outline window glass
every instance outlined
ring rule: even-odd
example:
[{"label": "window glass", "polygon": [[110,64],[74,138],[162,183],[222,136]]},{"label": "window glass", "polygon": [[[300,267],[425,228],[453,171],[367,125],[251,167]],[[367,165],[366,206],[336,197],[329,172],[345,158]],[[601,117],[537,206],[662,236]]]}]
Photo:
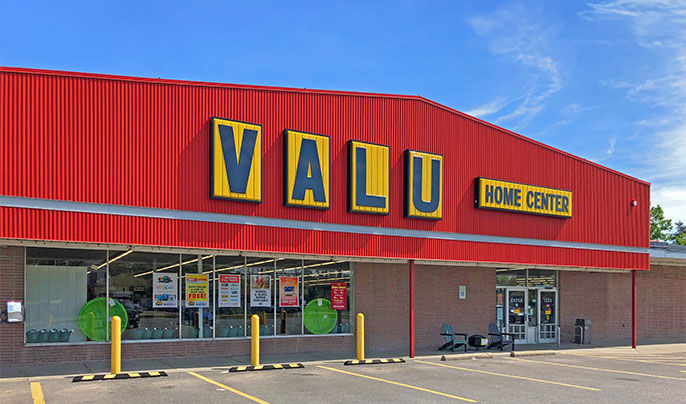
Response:
[{"label": "window glass", "polygon": [[352,332],[351,325],[351,309],[350,300],[352,295],[350,263],[340,261],[306,261],[304,263],[303,276],[304,308],[303,313],[305,334],[347,333]]},{"label": "window glass", "polygon": [[27,247],[26,252],[26,309],[25,330],[27,343],[49,343],[89,341],[104,341],[108,338],[106,292],[107,252],[103,250],[36,248]]},{"label": "window glass", "polygon": [[[178,338],[178,318],[179,291],[178,276],[179,254],[162,254],[143,252],[132,252],[110,263],[110,297],[122,305],[126,309],[128,320],[127,326],[121,338],[127,340],[169,339]],[[111,256],[117,257],[121,252],[114,253],[110,252]]]},{"label": "window glass", "polygon": [[211,279],[213,275],[213,255],[189,255],[182,255],[181,271],[182,301],[183,301],[181,334],[182,338],[212,338],[212,328],[213,320],[212,315],[213,291]]},{"label": "window glass", "polygon": [[260,335],[274,335],[274,317],[275,289],[274,285],[275,265],[284,259],[278,259],[259,257],[247,257],[246,271],[247,281],[247,320],[246,335],[251,335],[251,319],[252,315],[258,315],[260,327]]},{"label": "window glass", "polygon": [[241,256],[215,256],[216,271],[214,281],[214,285],[216,292],[216,338],[237,337],[241,337],[245,336],[245,324],[244,317],[245,311],[246,293],[244,269],[245,258]]},{"label": "window glass", "polygon": [[298,335],[302,334],[302,297],[301,272],[303,264],[303,260],[284,259],[277,262],[276,282],[277,286],[277,291],[276,296],[278,300],[276,327],[276,335]]},{"label": "window glass", "polygon": [[530,287],[556,287],[556,271],[552,270],[528,269],[528,281]]},{"label": "window glass", "polygon": [[496,282],[497,286],[526,286],[526,270],[519,270],[497,269],[496,272]]}]

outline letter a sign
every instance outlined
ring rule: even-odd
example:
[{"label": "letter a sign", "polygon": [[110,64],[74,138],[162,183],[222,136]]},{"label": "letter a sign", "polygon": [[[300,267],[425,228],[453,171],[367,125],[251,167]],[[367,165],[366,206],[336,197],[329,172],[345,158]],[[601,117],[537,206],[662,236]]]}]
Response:
[{"label": "letter a sign", "polygon": [[285,130],[284,135],[284,160],[285,164],[284,181],[284,205],[302,207],[322,209],[329,209],[330,203],[329,195],[330,171],[330,140],[328,136],[290,130]]},{"label": "letter a sign", "polygon": [[217,198],[261,203],[262,153],[261,147],[262,141],[262,129],[261,125],[218,118],[211,118],[211,156],[212,160],[211,169],[211,198]]}]

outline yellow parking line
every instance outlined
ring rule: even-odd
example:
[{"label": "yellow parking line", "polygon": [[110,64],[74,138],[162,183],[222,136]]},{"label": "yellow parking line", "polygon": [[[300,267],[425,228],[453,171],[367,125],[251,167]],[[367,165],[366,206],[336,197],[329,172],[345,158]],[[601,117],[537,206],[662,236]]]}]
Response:
[{"label": "yellow parking line", "polygon": [[682,378],[666,376],[649,374],[626,371],[599,368],[576,365],[557,363],[542,361],[529,360],[525,359],[517,358],[510,358],[510,359],[519,361],[535,363],[558,366],[568,367],[591,370],[614,373],[628,374],[637,376],[641,376],[658,378],[675,380],[686,381],[686,378]]},{"label": "yellow parking line", "polygon": [[361,374],[345,371],[328,367],[322,366],[317,366],[317,367],[328,370],[345,374],[364,378],[391,384],[399,386],[417,390],[434,394],[446,397],[469,402],[477,402],[474,400],[465,398],[436,391],[419,387],[388,380],[378,378]]},{"label": "yellow parking line", "polygon": [[681,364],[662,362],[650,360],[641,359],[619,358],[611,356],[603,356],[597,355],[581,354],[565,352],[560,352],[560,353],[568,355],[581,356],[586,357],[597,358],[610,359],[628,361],[648,363],[677,366],[686,366],[686,364]]},{"label": "yellow parking line", "polygon": [[265,404],[269,404],[269,403],[256,397],[250,395],[215,381],[200,375],[194,372],[189,371],[188,374],[192,375],[200,379],[232,392],[243,397],[251,400],[258,403]]},{"label": "yellow parking line", "polygon": [[36,404],[45,404],[45,402],[41,386],[39,382],[31,382],[30,385],[32,395],[33,403]]},{"label": "yellow parking line", "polygon": [[465,368],[449,365],[430,362],[420,360],[416,360],[416,362],[460,370],[485,374],[504,377],[519,379],[550,384],[552,384],[564,386],[595,391],[601,391],[600,389],[570,384],[546,380],[506,374],[487,371]]}]

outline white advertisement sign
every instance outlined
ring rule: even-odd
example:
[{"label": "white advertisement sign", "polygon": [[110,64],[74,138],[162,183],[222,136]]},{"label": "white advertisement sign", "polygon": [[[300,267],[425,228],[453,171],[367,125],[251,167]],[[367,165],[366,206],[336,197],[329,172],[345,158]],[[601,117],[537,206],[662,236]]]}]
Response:
[{"label": "white advertisement sign", "polygon": [[152,308],[176,308],[178,304],[178,289],[177,274],[171,273],[154,273],[153,274],[153,287]]},{"label": "white advertisement sign", "polygon": [[250,290],[250,307],[271,307],[271,286],[270,282],[271,278],[269,275],[251,275]]},{"label": "white advertisement sign", "polygon": [[241,307],[240,279],[240,275],[219,275],[218,300],[218,307]]}]

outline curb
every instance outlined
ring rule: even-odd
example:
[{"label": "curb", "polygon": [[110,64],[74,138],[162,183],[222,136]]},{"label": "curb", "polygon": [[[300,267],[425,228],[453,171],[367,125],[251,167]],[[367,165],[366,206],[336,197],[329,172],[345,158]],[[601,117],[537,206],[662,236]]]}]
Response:
[{"label": "curb", "polygon": [[510,357],[519,357],[540,356],[545,356],[556,355],[556,352],[551,350],[544,350],[540,351],[532,351],[516,352],[512,352],[510,353]]},{"label": "curb", "polygon": [[101,381],[108,380],[115,380],[130,379],[141,378],[158,377],[167,376],[167,373],[163,371],[151,371],[149,372],[127,372],[115,374],[105,374],[87,375],[77,376],[72,379],[72,382]]},{"label": "curb", "polygon": [[505,352],[483,353],[464,354],[452,355],[442,355],[440,361],[466,360],[477,359],[489,359],[501,357],[518,357],[539,356],[543,356],[556,355],[556,352],[551,350],[543,350],[539,351],[521,351]]},{"label": "curb", "polygon": [[344,362],[344,365],[355,365],[376,364],[380,364],[401,363],[405,363],[405,360],[401,358],[389,358],[387,359],[378,359],[356,360],[351,360]]},{"label": "curb", "polygon": [[292,363],[288,364],[275,364],[252,366],[238,366],[229,368],[228,372],[242,372],[251,371],[272,370],[293,369],[300,368],[304,368],[304,365],[301,363]]}]

